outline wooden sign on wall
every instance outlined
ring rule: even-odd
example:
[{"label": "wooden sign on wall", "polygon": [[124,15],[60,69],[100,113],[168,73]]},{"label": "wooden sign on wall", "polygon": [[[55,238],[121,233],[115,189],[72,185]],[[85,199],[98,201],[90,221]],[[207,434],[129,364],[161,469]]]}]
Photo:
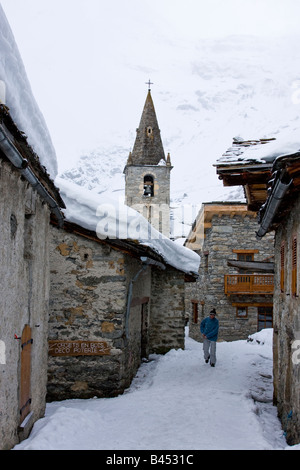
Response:
[{"label": "wooden sign on wall", "polygon": [[106,355],[110,355],[110,348],[105,341],[71,341],[49,340],[49,356],[83,356]]}]

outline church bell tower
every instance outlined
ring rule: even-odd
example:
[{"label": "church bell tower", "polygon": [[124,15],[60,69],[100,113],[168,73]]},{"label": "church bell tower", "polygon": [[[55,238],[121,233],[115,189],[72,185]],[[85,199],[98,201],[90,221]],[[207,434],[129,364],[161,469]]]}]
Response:
[{"label": "church bell tower", "polygon": [[125,204],[136,210],[144,216],[154,228],[169,238],[170,236],[170,173],[172,168],[169,153],[166,159],[163,147],[159,128],[151,93],[149,81],[149,88],[137,133],[133,149],[130,153],[124,170],[125,178]]}]

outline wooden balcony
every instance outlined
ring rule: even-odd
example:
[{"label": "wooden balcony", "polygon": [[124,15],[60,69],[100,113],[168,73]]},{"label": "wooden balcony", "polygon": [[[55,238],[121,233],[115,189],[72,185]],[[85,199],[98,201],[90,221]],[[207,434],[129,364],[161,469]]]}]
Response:
[{"label": "wooden balcony", "polygon": [[273,274],[239,274],[235,275],[224,275],[224,283],[225,295],[272,295],[274,288],[274,278]]}]

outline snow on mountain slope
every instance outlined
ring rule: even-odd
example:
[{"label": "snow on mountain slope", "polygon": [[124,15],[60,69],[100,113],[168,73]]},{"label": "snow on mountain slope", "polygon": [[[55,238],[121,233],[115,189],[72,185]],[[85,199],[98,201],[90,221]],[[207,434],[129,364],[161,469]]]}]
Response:
[{"label": "snow on mountain slope", "polygon": [[96,189],[99,194],[107,191],[113,193],[120,193],[121,197],[124,198],[124,179],[123,170],[127,160],[127,149],[120,146],[114,146],[112,143],[111,147],[106,148],[104,147],[92,150],[89,154],[81,155],[76,166],[62,173],[61,177],[64,179],[69,180],[87,189]]},{"label": "snow on mountain slope", "polygon": [[[161,131],[165,152],[170,152],[173,169],[171,175],[171,202],[175,236],[186,236],[202,202],[229,200],[244,200],[242,188],[224,188],[222,182],[218,180],[213,163],[231,146],[233,137],[238,135],[248,139],[277,136],[294,129],[300,129],[299,113],[300,109],[300,75],[298,66],[300,58],[300,51],[297,47],[297,40],[258,38],[251,36],[230,36],[222,39],[202,39],[196,42],[178,42],[178,59],[174,58],[173,65],[176,80],[170,84],[168,91],[153,87],[152,94]],[[119,128],[113,134],[107,137],[104,148],[92,149],[80,158],[74,168],[61,174],[62,178],[70,179],[86,187],[99,188],[99,192],[107,191],[110,196],[124,197],[124,183],[123,169],[135,139],[135,129]],[[135,65],[128,63],[126,73],[130,76]],[[161,73],[167,79],[170,75],[170,70],[166,71],[162,68]],[[139,113],[136,117],[136,128],[142,112],[142,106]]]}]

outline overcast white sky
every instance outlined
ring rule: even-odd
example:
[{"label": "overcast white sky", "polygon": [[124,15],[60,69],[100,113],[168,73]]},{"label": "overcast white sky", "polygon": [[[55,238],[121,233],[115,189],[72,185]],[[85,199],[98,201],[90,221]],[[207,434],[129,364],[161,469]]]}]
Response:
[{"label": "overcast white sky", "polygon": [[270,38],[299,33],[300,0],[112,0],[0,0],[15,37],[36,99],[46,120],[56,149],[60,171],[69,165],[82,151],[109,142],[114,132],[132,132],[132,139],[139,121],[147,90],[145,83],[149,78],[154,82],[153,92],[156,108],[160,106],[155,94],[179,89],[185,85],[180,82],[180,65],[189,53],[189,45],[194,45],[202,38],[212,38],[230,35],[256,35]]}]

